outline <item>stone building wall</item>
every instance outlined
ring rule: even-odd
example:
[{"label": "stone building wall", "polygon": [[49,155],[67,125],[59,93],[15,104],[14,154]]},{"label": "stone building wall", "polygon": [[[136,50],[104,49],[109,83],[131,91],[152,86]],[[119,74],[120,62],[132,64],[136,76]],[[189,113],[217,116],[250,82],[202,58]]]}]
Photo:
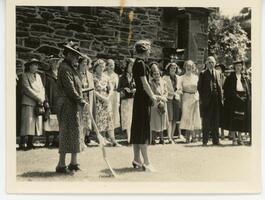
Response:
[{"label": "stone building wall", "polygon": [[88,54],[92,59],[99,58],[113,58],[118,65],[122,65],[125,58],[133,57],[133,46],[136,40],[141,39],[149,39],[153,42],[151,58],[155,60],[163,59],[162,47],[175,47],[176,33],[177,29],[174,20],[170,22],[163,19],[164,13],[164,9],[160,8],[127,8],[121,9],[117,7],[72,8],[56,7],[25,7],[20,6],[16,8],[16,52],[17,66],[33,57],[43,60],[47,56],[53,54],[58,55],[62,54],[64,44],[69,41],[74,41],[79,42],[82,52]]}]

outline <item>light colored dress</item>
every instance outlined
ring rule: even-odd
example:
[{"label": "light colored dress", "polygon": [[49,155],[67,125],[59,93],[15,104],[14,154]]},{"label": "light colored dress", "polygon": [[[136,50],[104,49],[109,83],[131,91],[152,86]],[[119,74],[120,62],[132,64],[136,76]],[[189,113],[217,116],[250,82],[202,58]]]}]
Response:
[{"label": "light colored dress", "polygon": [[[114,130],[113,121],[112,111],[111,102],[107,102],[107,103],[102,100],[95,95],[95,101],[94,99],[95,109],[95,120],[97,127],[100,132]],[[103,76],[99,77],[96,75],[94,75],[94,83],[95,91],[99,93],[99,94],[107,97],[109,92],[111,89],[111,84],[108,77],[104,74],[101,75]]]},{"label": "light colored dress", "polygon": [[[169,124],[168,118],[167,105],[166,101],[162,102],[164,104],[164,108],[165,108],[163,113],[160,112],[158,108],[158,102],[157,100],[151,108],[151,112],[150,127],[151,131],[161,132],[162,131],[167,129]],[[157,95],[164,97],[166,99],[168,94],[167,90],[167,86],[165,82],[161,77],[159,82],[156,82],[153,78],[150,82],[150,86],[154,94]]]},{"label": "light colored dress", "polygon": [[180,121],[181,115],[180,98],[178,93],[177,92],[177,88],[180,77],[181,76],[175,75],[172,79],[171,77],[166,75],[166,76],[163,77],[164,81],[166,82],[168,94],[167,99],[167,105],[168,115],[169,121],[176,121],[176,122]]},{"label": "light colored dress", "polygon": [[21,136],[32,135],[32,136],[37,135],[42,135],[43,133],[43,129],[42,116],[36,116],[34,111],[38,101],[41,99],[44,99],[45,95],[45,91],[41,78],[39,74],[35,74],[28,72],[27,72],[22,75],[22,80],[23,94],[22,98],[21,119],[21,127],[20,134]]},{"label": "light colored dress", "polygon": [[197,90],[198,76],[197,76],[193,74],[191,76],[187,76],[185,73],[184,75],[180,77],[180,79],[178,83],[178,92],[183,94],[182,95],[182,115],[180,123],[180,129],[189,130],[196,130],[201,129],[201,122],[199,106],[199,94]]},{"label": "light colored dress", "polygon": [[120,95],[118,91],[117,93],[117,90],[119,82],[119,77],[114,71],[112,74],[108,74],[106,71],[105,74],[109,79],[110,82],[112,86],[113,92],[110,98],[111,102],[112,112],[112,116],[114,128],[116,128],[120,127],[120,116],[119,112],[120,100]]}]

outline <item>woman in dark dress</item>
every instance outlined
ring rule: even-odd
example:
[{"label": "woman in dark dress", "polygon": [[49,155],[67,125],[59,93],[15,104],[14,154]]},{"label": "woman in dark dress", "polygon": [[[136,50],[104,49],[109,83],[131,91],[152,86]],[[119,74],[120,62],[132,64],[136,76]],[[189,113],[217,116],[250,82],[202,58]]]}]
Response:
[{"label": "woman in dark dress", "polygon": [[[148,67],[144,62],[148,57],[150,53],[151,45],[149,41],[143,40],[139,40],[141,41],[136,42],[135,48],[136,54],[136,58],[135,62],[133,66],[133,77],[135,81],[136,87],[136,91],[134,99],[133,108],[133,112],[131,132],[131,144],[133,144],[134,155],[134,159],[132,163],[135,168],[143,167],[144,170],[149,171],[155,171],[150,163],[148,158],[147,147],[150,141],[150,107],[156,99],[156,97],[153,93],[148,82],[149,76],[149,71]],[[143,165],[141,162],[140,155],[140,151],[143,157],[144,161]]]},{"label": "woman in dark dress", "polygon": [[[234,64],[235,72],[231,73],[226,79],[224,85],[224,89],[225,107],[224,112],[225,118],[222,120],[225,120],[223,124],[224,124],[224,129],[228,129],[231,133],[233,140],[233,144],[236,144],[236,142],[240,145],[244,144],[242,143],[241,133],[244,132],[250,133],[250,141],[251,139],[251,88],[250,81],[246,78],[242,72],[243,70],[243,61],[236,61],[232,64]],[[238,132],[238,140],[236,141],[236,132]]]}]

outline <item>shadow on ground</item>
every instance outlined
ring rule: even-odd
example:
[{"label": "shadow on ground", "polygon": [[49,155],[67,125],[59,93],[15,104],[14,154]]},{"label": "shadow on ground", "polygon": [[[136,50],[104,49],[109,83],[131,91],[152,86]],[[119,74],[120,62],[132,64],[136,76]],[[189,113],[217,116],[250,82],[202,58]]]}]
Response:
[{"label": "shadow on ground", "polygon": [[73,175],[73,173],[63,174],[57,173],[54,171],[48,171],[44,172],[38,171],[35,171],[31,172],[26,172],[22,174],[16,176],[19,176],[17,177],[28,178],[43,178],[54,177],[69,176]]},{"label": "shadow on ground", "polygon": [[240,147],[244,146],[248,147],[252,145],[247,144],[243,145],[235,145],[231,144],[219,145],[212,145],[210,144],[206,146],[202,146],[202,144],[188,144],[183,146],[186,147],[194,148],[194,147],[209,148],[214,147],[218,148],[233,147]]},{"label": "shadow on ground", "polygon": [[[112,169],[116,172],[114,173],[121,174],[125,174],[129,173],[140,172],[144,170],[140,169],[136,169],[131,167],[125,167],[123,168],[114,168]],[[111,173],[109,169],[106,169],[99,171],[103,173],[105,174],[109,174]]]}]

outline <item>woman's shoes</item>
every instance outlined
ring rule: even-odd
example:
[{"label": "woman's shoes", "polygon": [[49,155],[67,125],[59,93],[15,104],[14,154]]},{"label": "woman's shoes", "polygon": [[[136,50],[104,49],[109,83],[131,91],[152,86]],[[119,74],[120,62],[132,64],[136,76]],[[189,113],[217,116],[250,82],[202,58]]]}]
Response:
[{"label": "woman's shoes", "polygon": [[56,169],[56,173],[60,173],[65,174],[70,173],[70,172],[67,168],[66,166],[61,167],[57,166]]},{"label": "woman's shoes", "polygon": [[133,160],[132,162],[133,168],[138,169],[143,168],[143,165],[142,164],[137,162],[138,161]]},{"label": "woman's shoes", "polygon": [[114,147],[122,147],[122,145],[116,142],[111,145]]},{"label": "woman's shoes", "polygon": [[147,165],[143,164],[143,170],[147,172],[157,172],[157,170],[150,164]]},{"label": "woman's shoes", "polygon": [[165,140],[161,139],[159,140],[159,144],[160,144],[164,145],[164,141]]},{"label": "woman's shoes", "polygon": [[80,166],[79,168],[79,164],[69,164],[68,166],[68,170],[73,171],[81,171]]},{"label": "woman's shoes", "polygon": [[169,139],[168,144],[175,144],[175,141],[173,139]]}]

